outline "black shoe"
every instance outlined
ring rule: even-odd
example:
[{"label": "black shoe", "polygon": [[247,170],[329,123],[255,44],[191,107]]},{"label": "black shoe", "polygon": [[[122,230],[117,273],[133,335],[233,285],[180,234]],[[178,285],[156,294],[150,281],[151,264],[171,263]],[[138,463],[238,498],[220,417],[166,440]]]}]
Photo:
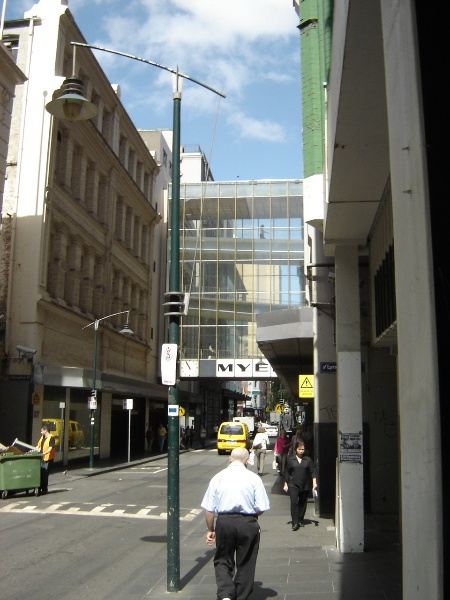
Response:
[{"label": "black shoe", "polygon": [[299,524],[300,527],[304,527],[305,525],[304,526],[304,521],[300,521]]},{"label": "black shoe", "polygon": [[300,524],[298,523],[296,523],[292,525],[292,531],[296,531],[300,529]]}]

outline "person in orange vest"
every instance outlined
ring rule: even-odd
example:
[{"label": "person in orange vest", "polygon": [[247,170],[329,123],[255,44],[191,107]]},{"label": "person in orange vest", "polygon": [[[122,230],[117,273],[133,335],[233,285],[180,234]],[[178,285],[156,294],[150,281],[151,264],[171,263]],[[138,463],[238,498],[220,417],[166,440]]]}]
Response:
[{"label": "person in orange vest", "polygon": [[50,471],[55,455],[55,439],[51,434],[47,425],[43,424],[41,428],[41,436],[36,447],[37,450],[43,455],[41,459],[41,471],[40,494],[48,494],[48,483]]}]

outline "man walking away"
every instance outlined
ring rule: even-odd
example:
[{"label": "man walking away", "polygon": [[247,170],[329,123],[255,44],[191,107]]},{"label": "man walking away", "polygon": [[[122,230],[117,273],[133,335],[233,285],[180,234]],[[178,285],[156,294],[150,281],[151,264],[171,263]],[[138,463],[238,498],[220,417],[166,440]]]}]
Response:
[{"label": "man walking away", "polygon": [[221,471],[212,478],[201,504],[205,511],[205,517],[207,526],[206,543],[211,546],[216,541],[216,550],[214,561],[218,600],[247,600],[253,590],[256,562],[259,549],[260,533],[258,517],[270,508],[269,500],[261,479],[253,472],[247,469],[249,454],[245,448],[234,448],[231,453],[228,467]]}]

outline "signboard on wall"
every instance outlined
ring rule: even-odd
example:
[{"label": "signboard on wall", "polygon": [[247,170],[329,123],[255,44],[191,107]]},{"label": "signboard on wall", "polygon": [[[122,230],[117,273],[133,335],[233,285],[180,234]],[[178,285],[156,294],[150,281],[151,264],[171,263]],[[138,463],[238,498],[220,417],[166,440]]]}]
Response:
[{"label": "signboard on wall", "polygon": [[215,361],[216,373],[216,377],[222,378],[269,379],[278,377],[268,361],[263,359],[221,359]]},{"label": "signboard on wall", "polygon": [[332,361],[328,361],[324,362],[320,362],[320,373],[325,374],[323,373],[330,374],[336,374],[337,370],[337,363]]},{"label": "signboard on wall", "polygon": [[314,375],[299,375],[299,398],[314,398]]},{"label": "signboard on wall", "polygon": [[346,433],[339,432],[339,461],[341,462],[362,463],[362,432]]}]

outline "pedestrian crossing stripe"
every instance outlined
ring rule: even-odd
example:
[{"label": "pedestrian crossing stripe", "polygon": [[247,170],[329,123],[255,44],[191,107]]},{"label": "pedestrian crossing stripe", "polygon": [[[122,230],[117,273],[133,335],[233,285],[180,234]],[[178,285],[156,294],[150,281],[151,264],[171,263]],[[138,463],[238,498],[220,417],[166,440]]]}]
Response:
[{"label": "pedestrian crossing stripe", "polygon": [[[77,503],[65,502],[57,503],[24,500],[19,499],[16,501],[0,505],[0,513],[6,513],[27,514],[76,516],[117,517],[132,519],[163,520],[167,520],[166,507],[158,506],[119,505],[111,504],[93,505],[90,503]],[[197,509],[181,508],[179,517],[181,522],[191,522],[204,511]]]},{"label": "pedestrian crossing stripe", "polygon": [[299,398],[314,398],[314,375],[299,375]]}]

